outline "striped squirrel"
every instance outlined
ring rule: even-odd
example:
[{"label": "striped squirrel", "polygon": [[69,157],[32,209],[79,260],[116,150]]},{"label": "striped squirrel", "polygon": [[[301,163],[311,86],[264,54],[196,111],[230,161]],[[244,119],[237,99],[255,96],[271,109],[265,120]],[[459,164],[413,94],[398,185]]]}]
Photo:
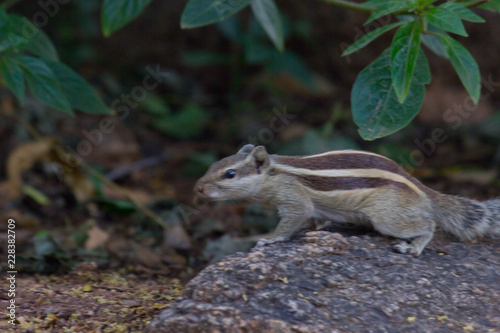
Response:
[{"label": "striped squirrel", "polygon": [[310,228],[317,219],[365,224],[369,224],[382,234],[413,241],[404,241],[394,246],[395,250],[401,253],[410,253],[418,257],[432,238],[437,224],[462,240],[472,240],[479,236],[490,235],[500,235],[500,199],[479,202],[471,199],[439,193],[427,187],[390,159],[373,153],[354,150],[331,151],[315,155],[297,156],[269,155],[264,146],[244,145],[235,155],[225,158],[213,164],[202,178],[195,184],[195,194],[213,200],[246,199],[276,207],[281,218],[272,239],[260,239],[256,246],[260,246],[287,240],[299,231]]}]

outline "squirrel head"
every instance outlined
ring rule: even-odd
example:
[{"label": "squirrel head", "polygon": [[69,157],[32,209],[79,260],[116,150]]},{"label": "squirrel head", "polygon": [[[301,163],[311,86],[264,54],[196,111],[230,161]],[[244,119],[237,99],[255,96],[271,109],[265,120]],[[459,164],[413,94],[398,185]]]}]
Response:
[{"label": "squirrel head", "polygon": [[270,165],[270,158],[264,146],[256,146],[248,144],[240,149],[237,153],[212,164],[204,176],[199,179],[194,188],[195,193],[200,196],[213,200],[221,200],[251,198],[257,190],[256,186],[265,175]]}]

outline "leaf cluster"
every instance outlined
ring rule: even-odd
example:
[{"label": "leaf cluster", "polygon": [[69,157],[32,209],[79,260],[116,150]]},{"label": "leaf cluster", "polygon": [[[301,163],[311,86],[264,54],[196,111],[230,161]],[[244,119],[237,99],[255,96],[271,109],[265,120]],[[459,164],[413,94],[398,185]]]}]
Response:
[{"label": "leaf cluster", "polygon": [[[425,93],[425,86],[432,80],[426,55],[422,51],[422,44],[439,56],[449,59],[473,102],[478,103],[480,96],[480,75],[478,65],[468,50],[450,35],[468,36],[462,21],[478,23],[485,21],[467,7],[479,5],[481,1],[450,1],[438,4],[436,0],[368,0],[360,5],[342,1],[331,0],[330,3],[357,9],[361,7],[371,13],[365,25],[387,15],[394,15],[398,21],[378,28],[366,34],[357,40],[343,52],[343,56],[357,52],[382,35],[397,28],[391,44],[386,51],[359,74],[354,84],[351,97],[354,120],[359,127],[360,135],[368,141],[391,134],[406,126],[419,112]],[[284,40],[282,24],[278,10],[273,0],[189,0],[182,15],[181,24],[182,28],[193,28],[225,20],[250,4],[253,13],[277,49],[282,51],[284,47]],[[481,6],[486,9],[500,11],[500,0],[492,0]]]},{"label": "leaf cluster", "polygon": [[360,133],[363,138],[371,140],[391,134],[407,125],[419,112],[425,93],[425,84],[430,83],[431,77],[426,57],[421,48],[422,44],[438,55],[449,59],[474,103],[479,102],[480,92],[480,73],[477,63],[465,47],[449,35],[449,33],[468,36],[462,21],[481,23],[483,19],[459,2],[446,2],[436,6],[434,0],[409,0],[401,1],[379,0],[371,0],[364,3],[365,6],[377,6],[365,24],[384,15],[395,14],[400,21],[380,27],[360,38],[344,51],[344,56],[358,51],[383,34],[397,27],[391,46],[378,58],[360,73],[354,84],[351,97],[354,120],[360,129]]},{"label": "leaf cluster", "polygon": [[[439,56],[449,59],[473,102],[478,103],[481,91],[479,67],[469,51],[450,35],[468,36],[462,21],[481,23],[485,20],[468,8],[476,6],[489,10],[500,12],[500,0],[481,1],[477,0],[456,0],[439,3],[435,0],[369,0],[359,4],[344,0],[327,0],[332,4],[371,12],[365,25],[387,15],[394,16],[398,21],[369,32],[357,40],[343,52],[344,56],[357,52],[382,35],[397,28],[390,46],[360,73],[354,84],[351,95],[353,116],[362,137],[371,140],[391,134],[406,126],[418,113],[425,93],[425,86],[432,80],[426,56],[422,50],[422,44]],[[49,38],[40,29],[23,17],[8,14],[0,6],[0,75],[4,82],[23,104],[27,85],[33,94],[49,106],[73,114],[73,109],[94,113],[112,113],[100,99],[94,90],[76,73],[58,60],[57,52]],[[189,0],[184,9],[181,19],[181,28],[192,28],[223,21],[249,6],[258,22],[282,57],[264,48],[252,48],[252,43],[244,42],[257,58],[274,59],[273,67],[297,68],[296,76],[306,80],[307,72],[296,57],[290,53],[284,52],[285,36],[283,21],[278,8],[273,0]],[[140,15],[152,0],[103,0],[101,20],[104,35],[109,36]],[[226,29],[226,35],[235,34],[231,29]]]},{"label": "leaf cluster", "polygon": [[193,28],[210,24],[222,21],[232,16],[249,5],[254,15],[261,25],[277,49],[283,52],[284,46],[284,35],[283,24],[277,7],[273,0],[190,0],[186,5],[181,18],[181,28]]},{"label": "leaf cluster", "polygon": [[[25,102],[26,86],[30,89],[32,94],[48,106],[73,115],[75,109],[88,113],[105,114],[113,114],[112,110],[106,106],[97,93],[82,77],[65,64],[59,61],[57,51],[50,39],[40,28],[25,17],[13,14],[8,14],[3,6],[0,6],[0,82],[7,86],[19,100],[22,106]],[[102,27],[104,35],[108,36],[120,29],[141,14],[145,7],[150,4],[151,0],[104,0],[102,7]]]},{"label": "leaf cluster", "polygon": [[7,14],[4,9],[0,7],[0,75],[4,83],[15,95],[19,100],[21,105],[24,105],[26,86],[28,86],[31,92],[46,105],[73,115],[73,108],[86,112],[91,113],[109,114],[113,111],[107,107],[92,87],[74,71],[66,65],[59,61],[57,52],[53,44],[44,32],[26,18],[21,16]]}]

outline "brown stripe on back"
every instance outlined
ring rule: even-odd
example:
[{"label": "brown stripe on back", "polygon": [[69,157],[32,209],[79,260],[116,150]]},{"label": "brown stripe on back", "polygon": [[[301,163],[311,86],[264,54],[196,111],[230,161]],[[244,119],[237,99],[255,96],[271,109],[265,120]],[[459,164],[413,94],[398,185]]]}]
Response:
[{"label": "brown stripe on back", "polygon": [[382,156],[358,153],[352,153],[325,155],[311,158],[303,158],[304,156],[286,156],[272,155],[273,159],[278,163],[287,165],[292,167],[301,168],[312,170],[354,169],[377,169],[392,172],[403,176],[416,185],[425,192],[427,192],[427,188],[423,184],[408,173],[403,168],[393,161]]},{"label": "brown stripe on back", "polygon": [[305,176],[300,175],[295,175],[301,183],[312,189],[320,191],[346,190],[350,190],[372,188],[376,188],[386,186],[392,186],[408,191],[415,192],[404,183],[381,178],[357,177],[335,177],[313,176],[309,175]]},{"label": "brown stripe on back", "polygon": [[340,154],[326,155],[309,158],[302,158],[302,156],[273,156],[278,163],[284,164],[298,168],[303,168],[311,170],[349,169],[370,169],[374,168],[388,171],[396,173],[400,173],[402,168],[391,160],[383,157],[374,155],[357,153],[347,153],[345,154]]}]

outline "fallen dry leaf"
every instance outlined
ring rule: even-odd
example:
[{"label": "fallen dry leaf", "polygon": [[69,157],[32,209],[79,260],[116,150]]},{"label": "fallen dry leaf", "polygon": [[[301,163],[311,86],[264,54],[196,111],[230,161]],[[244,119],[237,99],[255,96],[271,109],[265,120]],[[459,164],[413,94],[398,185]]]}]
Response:
[{"label": "fallen dry leaf", "polygon": [[162,253],[162,261],[169,266],[184,267],[188,266],[188,261],[186,257],[182,255],[177,253],[175,250],[171,249],[167,250]]},{"label": "fallen dry leaf", "polygon": [[112,255],[124,261],[125,262],[139,266],[152,268],[156,270],[161,270],[165,268],[165,266],[162,262],[160,255],[154,252],[147,247],[136,242],[135,240],[119,236],[113,236],[106,245],[106,250]]},{"label": "fallen dry leaf", "polygon": [[164,232],[164,237],[163,248],[166,249],[170,248],[187,250],[191,248],[191,242],[190,238],[188,234],[185,230],[179,223],[173,226],[166,228]]},{"label": "fallen dry leaf", "polygon": [[63,179],[70,189],[78,202],[83,202],[87,201],[93,197],[95,193],[94,187],[92,183],[84,173],[80,169],[76,169],[70,174],[66,174]]},{"label": "fallen dry leaf", "polygon": [[37,162],[47,157],[50,153],[55,142],[54,139],[47,138],[42,140],[29,142],[21,144],[12,151],[9,156],[7,162],[7,177],[9,184],[7,199],[11,200],[17,197],[21,194],[22,184],[22,174],[33,166]]},{"label": "fallen dry leaf", "polygon": [[[35,215],[27,214],[18,209],[5,210],[7,211],[0,212],[0,221],[6,221],[9,219],[14,219],[16,222],[16,226],[23,229],[30,229],[35,230],[39,229],[41,224],[39,219]],[[0,226],[0,230],[7,230],[7,224],[3,222]]]},{"label": "fallen dry leaf", "polygon": [[110,236],[109,233],[100,228],[96,225],[95,225],[87,231],[87,235],[88,237],[85,243],[85,248],[88,250],[94,250],[100,247],[105,245],[108,240]]},{"label": "fallen dry leaf", "polygon": [[94,196],[94,188],[91,182],[86,175],[82,172],[69,153],[62,157],[62,153],[57,153],[62,149],[55,149],[58,145],[57,140],[50,138],[46,138],[36,141],[28,142],[21,144],[12,151],[7,160],[7,174],[8,184],[7,193],[5,194],[6,200],[11,200],[21,195],[23,186],[22,174],[33,167],[35,163],[42,161],[49,163],[58,176],[71,190],[78,202],[83,202],[88,200]]},{"label": "fallen dry leaf", "polygon": [[149,248],[137,243],[134,243],[134,249],[137,256],[138,263],[143,266],[144,266],[156,269],[162,266],[162,263],[160,255],[154,252]]}]

